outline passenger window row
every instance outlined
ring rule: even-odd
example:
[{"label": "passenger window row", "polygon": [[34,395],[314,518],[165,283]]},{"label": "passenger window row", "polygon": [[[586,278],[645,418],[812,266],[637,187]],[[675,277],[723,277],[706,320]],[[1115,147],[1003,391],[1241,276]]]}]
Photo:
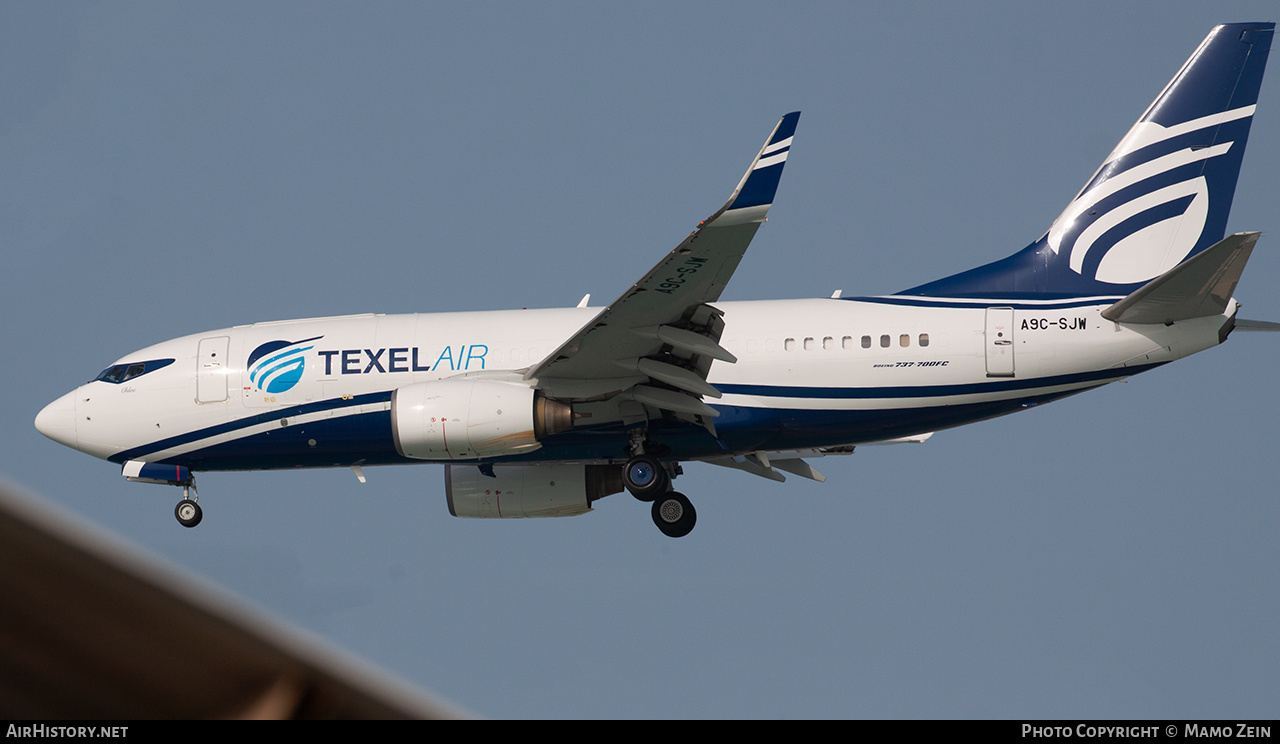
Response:
[{"label": "passenger window row", "polygon": [[[784,351],[794,351],[799,347],[806,351],[812,351],[819,348],[819,343],[816,337],[804,337],[799,345],[796,338],[785,338],[784,345]],[[827,336],[821,339],[820,349],[825,350],[833,350],[837,348],[835,337]],[[880,348],[890,348],[894,342],[892,334],[881,334],[878,341]],[[905,348],[912,346],[912,334],[900,334],[897,339],[898,346]],[[839,348],[849,350],[854,348],[854,336],[844,336],[840,339]],[[916,338],[916,343],[921,347],[928,347],[930,342],[929,333],[920,333]],[[861,348],[868,349],[872,347],[873,339],[872,335],[862,335],[860,341]]]}]

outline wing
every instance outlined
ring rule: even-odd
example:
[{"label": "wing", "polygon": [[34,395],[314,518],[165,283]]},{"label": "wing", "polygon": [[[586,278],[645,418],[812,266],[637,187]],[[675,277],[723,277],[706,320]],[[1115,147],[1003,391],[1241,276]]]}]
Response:
[{"label": "wing", "polygon": [[546,358],[528,370],[525,376],[552,397],[574,400],[602,399],[624,392],[640,404],[690,417],[704,417],[704,423],[718,414],[701,400],[701,396],[721,397],[719,392],[705,380],[713,360],[734,363],[736,358],[718,344],[724,326],[720,311],[708,305],[718,299],[767,213],[776,192],[800,113],[792,112],[781,119],[724,206],[711,215],[643,277]]}]

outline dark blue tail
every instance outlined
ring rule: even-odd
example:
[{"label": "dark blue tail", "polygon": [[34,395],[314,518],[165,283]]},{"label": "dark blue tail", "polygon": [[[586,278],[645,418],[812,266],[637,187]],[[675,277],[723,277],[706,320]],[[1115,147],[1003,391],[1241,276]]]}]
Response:
[{"label": "dark blue tail", "polygon": [[1274,23],[1243,23],[1217,26],[1111,153],[1091,179],[1040,239],[1008,258],[901,292],[905,295],[1015,299],[1125,295],[1223,238],[1274,29]]}]

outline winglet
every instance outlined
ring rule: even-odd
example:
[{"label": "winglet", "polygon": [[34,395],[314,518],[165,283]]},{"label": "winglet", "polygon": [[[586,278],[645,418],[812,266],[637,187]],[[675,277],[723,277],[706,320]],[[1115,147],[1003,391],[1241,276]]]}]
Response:
[{"label": "winglet", "polygon": [[766,214],[774,199],[797,126],[800,112],[796,111],[783,116],[724,206],[716,214],[704,221],[704,226],[714,223],[720,226],[764,221]]}]

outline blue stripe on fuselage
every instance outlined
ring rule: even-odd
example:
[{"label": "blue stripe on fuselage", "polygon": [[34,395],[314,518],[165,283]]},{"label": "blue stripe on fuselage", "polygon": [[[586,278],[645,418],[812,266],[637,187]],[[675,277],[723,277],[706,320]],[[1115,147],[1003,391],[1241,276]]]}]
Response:
[{"label": "blue stripe on fuselage", "polygon": [[[170,437],[117,453],[107,459],[112,462],[122,463],[131,460],[145,460],[148,454],[162,451],[211,437],[229,433],[261,424],[274,422],[281,419],[330,410],[337,410],[374,403],[388,402],[391,398],[391,390],[355,396],[348,399],[337,398],[278,409]],[[181,455],[163,461],[185,464],[188,455]]]},{"label": "blue stripe on fuselage", "polygon": [[[650,422],[651,439],[670,448],[673,459],[692,459],[757,449],[796,449],[892,439],[942,429],[1013,412],[1160,366],[1154,364],[1024,380],[1012,379],[953,385],[864,388],[825,388],[754,385],[718,385],[722,392],[770,398],[850,400],[855,399],[919,399],[1010,391],[1025,393],[1012,398],[972,403],[869,410],[823,410],[715,405],[721,416],[716,420],[717,440],[702,427],[678,421],[658,420]],[[160,461],[184,465],[193,470],[237,470],[345,466],[360,461],[368,465],[419,462],[398,455],[392,439],[390,411],[385,410],[319,419],[246,435]],[[629,427],[619,423],[580,428],[545,438],[541,449],[502,461],[607,460],[625,459]],[[173,437],[116,454],[109,459],[116,462],[146,458],[148,454],[304,414],[390,401],[391,391],[358,396],[349,400],[335,399],[275,410]],[[1082,383],[1087,386],[1068,391],[1042,392],[1044,388]]]},{"label": "blue stripe on fuselage", "polygon": [[1100,384],[1151,369],[1164,363],[1152,364],[1026,379],[1003,379],[984,382],[947,385],[851,388],[792,387],[768,385],[715,384],[722,393],[781,398],[814,399],[896,399],[934,397],[989,393],[1010,390],[1028,390],[1072,384],[1095,382]]},{"label": "blue stripe on fuselage", "polygon": [[[1008,414],[1071,395],[1089,388],[978,403],[883,410],[807,410],[718,406],[717,439],[702,426],[666,419],[651,421],[649,440],[661,458],[688,460],[759,450],[791,450],[883,441],[955,427]],[[391,444],[389,412],[376,412],[282,428],[219,444],[176,458],[195,470],[243,470],[366,465],[434,462],[408,459],[397,454]],[[541,449],[517,456],[492,459],[488,462],[626,461],[630,427],[618,423],[577,429],[546,438]],[[476,459],[454,464],[479,463]]]}]

